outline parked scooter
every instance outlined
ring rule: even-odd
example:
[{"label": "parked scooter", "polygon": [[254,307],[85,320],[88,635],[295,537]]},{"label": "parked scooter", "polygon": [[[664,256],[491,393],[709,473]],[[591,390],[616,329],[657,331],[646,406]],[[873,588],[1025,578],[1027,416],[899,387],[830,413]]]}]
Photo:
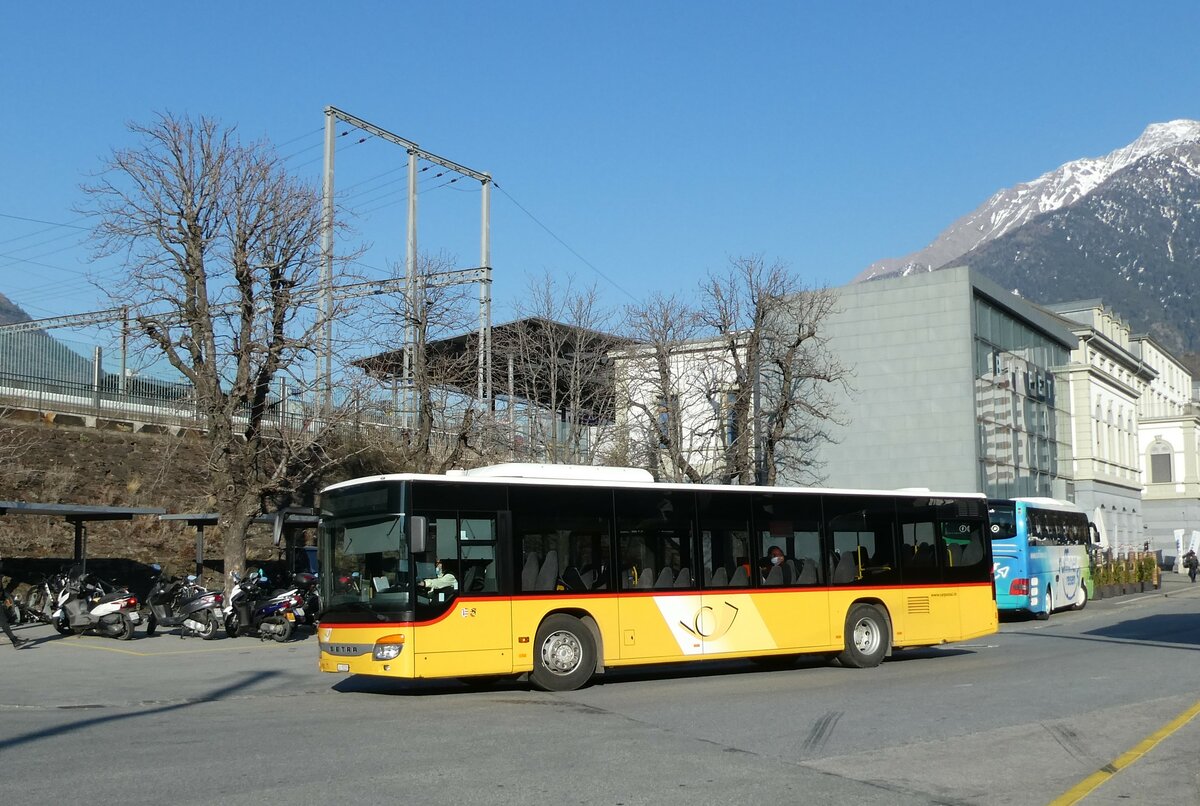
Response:
[{"label": "parked scooter", "polygon": [[297,592],[302,597],[304,614],[303,619],[306,625],[315,625],[323,609],[318,584],[317,576],[308,572],[298,572],[293,577],[293,584]]},{"label": "parked scooter", "polygon": [[61,571],[51,576],[44,576],[36,583],[30,586],[26,594],[23,611],[27,619],[47,624],[51,623],[51,615],[56,608],[59,594],[67,585],[70,580],[68,573]]},{"label": "parked scooter", "polygon": [[51,616],[51,622],[60,634],[81,634],[88,631],[114,638],[128,640],[132,638],[135,626],[141,622],[138,599],[126,589],[115,587],[94,576],[80,575],[69,582],[59,594],[56,608]]},{"label": "parked scooter", "polygon": [[225,629],[229,637],[247,634],[256,634],[263,640],[270,638],[278,642],[285,642],[291,638],[297,619],[304,619],[303,597],[294,589],[275,594],[269,593],[269,584],[265,578],[257,574],[249,574],[243,579],[235,571],[232,576],[235,583],[225,606]]},{"label": "parked scooter", "polygon": [[145,600],[150,612],[147,617],[146,635],[153,636],[160,625],[166,627],[181,627],[180,638],[195,634],[208,641],[215,638],[222,620],[223,610],[223,594],[219,591],[207,590],[198,585],[195,575],[189,575],[184,579],[174,576],[164,578],[161,574],[161,567],[154,564],[155,575],[153,585]]}]

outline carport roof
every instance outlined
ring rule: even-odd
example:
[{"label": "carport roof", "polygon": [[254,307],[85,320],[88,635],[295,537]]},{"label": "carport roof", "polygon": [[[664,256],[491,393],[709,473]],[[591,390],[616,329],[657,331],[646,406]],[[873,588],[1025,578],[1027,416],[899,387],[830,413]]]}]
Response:
[{"label": "carport roof", "polygon": [[[217,524],[219,519],[218,513],[173,513],[159,515],[161,521],[182,521],[191,526],[213,526]],[[314,526],[318,524],[319,518],[313,510],[283,510],[284,525],[291,526]],[[263,514],[256,517],[253,522],[263,524],[274,524],[277,513],[272,512]]]},{"label": "carport roof", "polygon": [[72,504],[58,504],[0,501],[0,515],[38,515],[50,517],[61,517],[69,521],[129,520],[136,516],[146,516],[163,515],[167,510],[160,508],[124,507]]}]

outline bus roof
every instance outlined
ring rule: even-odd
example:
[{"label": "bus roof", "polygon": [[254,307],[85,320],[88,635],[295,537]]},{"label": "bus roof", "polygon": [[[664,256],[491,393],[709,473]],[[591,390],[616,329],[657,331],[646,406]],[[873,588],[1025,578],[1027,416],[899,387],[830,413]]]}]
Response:
[{"label": "bus roof", "polygon": [[352,479],[326,486],[322,493],[370,483],[392,481],[464,481],[481,484],[503,483],[518,484],[552,484],[565,486],[634,488],[671,490],[734,491],[738,490],[768,492],[801,491],[810,493],[887,495],[904,497],[963,498],[987,499],[982,493],[931,491],[924,488],[884,490],[866,489],[735,485],[656,482],[647,471],[635,468],[606,467],[528,463],[505,463],[468,470],[453,470],[444,475],[408,473],[386,474]]},{"label": "bus roof", "polygon": [[1030,506],[1041,509],[1054,510],[1081,513],[1085,511],[1075,503],[1051,498],[1041,497],[1018,497],[1011,500],[1015,503],[1022,503],[1029,507]]}]

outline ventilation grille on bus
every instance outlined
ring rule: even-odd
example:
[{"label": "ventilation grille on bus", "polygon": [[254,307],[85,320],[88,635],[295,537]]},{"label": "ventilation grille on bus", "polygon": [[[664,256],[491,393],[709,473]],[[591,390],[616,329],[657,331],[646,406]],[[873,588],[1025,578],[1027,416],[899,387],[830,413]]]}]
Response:
[{"label": "ventilation grille on bus", "polygon": [[980,499],[958,499],[957,503],[959,517],[979,518],[985,516],[987,509],[986,502]]},{"label": "ventilation grille on bus", "polygon": [[928,596],[910,597],[907,601],[908,615],[916,615],[929,614],[931,611],[930,600]]}]

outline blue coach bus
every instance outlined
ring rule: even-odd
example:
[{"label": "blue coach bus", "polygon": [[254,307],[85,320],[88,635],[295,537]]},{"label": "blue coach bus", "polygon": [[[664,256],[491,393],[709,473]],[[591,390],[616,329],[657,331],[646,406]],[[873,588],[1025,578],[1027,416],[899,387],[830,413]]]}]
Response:
[{"label": "blue coach bus", "polygon": [[989,512],[994,575],[998,611],[1030,613],[1040,620],[1046,620],[1053,610],[1067,608],[1079,610],[1086,606],[1093,585],[1090,569],[1088,545],[1099,540],[1096,531],[1084,511],[1073,503],[1046,498],[989,499]]}]

